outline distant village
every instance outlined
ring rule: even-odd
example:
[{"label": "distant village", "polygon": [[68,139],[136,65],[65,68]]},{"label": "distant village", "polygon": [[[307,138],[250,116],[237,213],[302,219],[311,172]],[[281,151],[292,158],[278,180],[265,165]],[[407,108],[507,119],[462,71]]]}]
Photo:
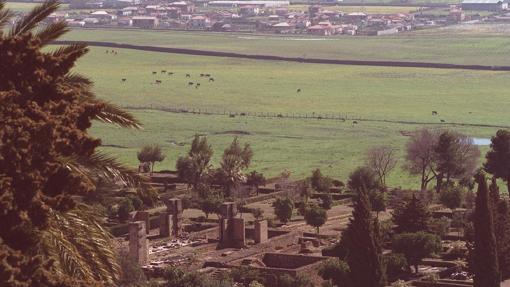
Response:
[{"label": "distant village", "polygon": [[372,14],[364,12],[364,7],[360,6],[360,12],[344,13],[334,0],[324,0],[308,6],[302,5],[295,10],[289,1],[263,1],[256,0],[234,1],[215,1],[201,0],[168,2],[170,1],[114,0],[94,2],[79,0],[71,0],[69,9],[55,13],[48,18],[49,22],[64,20],[72,27],[108,27],[152,29],[166,29],[200,31],[233,32],[248,32],[282,34],[306,34],[322,36],[343,35],[388,35],[418,29],[432,28],[466,22],[476,23],[492,21],[510,21],[510,14],[505,14],[508,7],[507,0],[465,0],[459,5],[451,5],[445,13],[427,13],[434,8],[418,8],[414,13]]}]

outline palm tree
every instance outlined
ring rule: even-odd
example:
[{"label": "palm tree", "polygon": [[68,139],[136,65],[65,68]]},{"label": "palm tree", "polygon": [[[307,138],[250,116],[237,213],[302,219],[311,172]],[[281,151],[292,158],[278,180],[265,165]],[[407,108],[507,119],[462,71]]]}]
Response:
[{"label": "palm tree", "polygon": [[[73,209],[63,212],[50,209],[48,226],[41,233],[41,241],[35,250],[47,260],[53,261],[52,271],[57,274],[80,280],[91,282],[100,282],[106,285],[113,285],[119,278],[119,267],[114,246],[110,234],[100,225],[100,219],[88,205],[78,204]],[[146,185],[146,179],[135,172],[119,163],[112,157],[99,152],[86,156],[81,155],[61,156],[60,161],[70,171],[81,176],[82,180],[95,185],[98,180],[123,183],[127,186],[136,187],[146,196],[152,192]],[[4,28],[11,22],[13,13],[5,8],[5,2],[0,0],[0,40],[7,40],[22,37],[29,37],[39,43],[41,48],[49,44],[70,30],[63,21],[42,26],[40,22],[59,8],[59,2],[55,0],[49,0],[36,7],[24,17],[11,26],[8,30]],[[123,127],[140,129],[142,124],[130,114],[115,105],[97,98],[92,90],[92,82],[84,76],[68,72],[65,76],[62,87],[80,91],[80,104],[93,106],[100,110],[94,111],[94,119],[106,123],[110,123]],[[63,56],[68,61],[61,64],[72,67],[76,60],[88,51],[86,44],[72,44],[44,54],[58,57]]]}]

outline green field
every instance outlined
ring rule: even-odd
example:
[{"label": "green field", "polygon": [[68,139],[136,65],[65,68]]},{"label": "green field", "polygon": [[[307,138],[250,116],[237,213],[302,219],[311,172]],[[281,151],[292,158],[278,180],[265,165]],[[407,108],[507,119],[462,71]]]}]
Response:
[{"label": "green field", "polygon": [[[117,55],[106,54],[103,48],[92,48],[90,53],[79,62],[76,70],[95,80],[95,90],[102,97],[123,106],[172,106],[223,111],[250,112],[344,114],[370,119],[437,123],[430,127],[453,127],[475,137],[488,137],[496,132],[496,127],[486,128],[474,126],[447,126],[448,123],[507,125],[510,119],[507,107],[510,101],[505,94],[510,73],[428,69],[321,65],[177,55],[129,50],[117,50]],[[415,130],[423,125],[362,121],[355,125],[351,121],[279,119],[181,114],[149,110],[132,110],[145,126],[143,131],[134,131],[96,124],[92,132],[103,139],[104,149],[120,157],[123,162],[136,166],[136,151],[144,144],[158,143],[162,145],[168,157],[158,168],[173,169],[177,155],[185,153],[194,134],[207,134],[216,150],[216,161],[226,146],[241,131],[241,141],[252,143],[255,153],[253,168],[272,176],[278,175],[283,169],[290,169],[297,178],[319,167],[327,174],[344,179],[357,166],[363,163],[364,153],[369,146],[388,144],[402,152],[407,139],[399,132]],[[388,181],[394,186],[416,187],[417,182],[399,170]],[[216,79],[213,84],[199,77],[199,73],[210,73]],[[201,82],[200,88],[188,87],[188,81]],[[173,76],[160,74],[161,69],[174,72]],[[440,112],[438,117],[431,116],[432,109]],[[153,84],[156,79],[163,81],[160,85]],[[439,125],[440,119],[446,120],[446,124]],[[185,73],[190,73],[192,78],[186,78]],[[303,89],[301,93],[296,92],[297,88]]]},{"label": "green field", "polygon": [[[34,8],[34,7],[38,5],[38,3],[20,2],[7,2],[6,5],[7,3],[6,7],[11,10],[17,12],[27,12]],[[69,5],[67,4],[61,4],[61,8],[59,9],[67,9]]]},{"label": "green field", "polygon": [[409,61],[463,64],[496,65],[510,65],[510,50],[509,25],[465,25],[439,29],[427,30],[401,34],[394,36],[373,37],[351,36],[325,37],[291,37],[272,35],[261,35],[228,33],[164,31],[75,29],[63,38],[70,40],[93,41],[100,41],[168,47],[185,48],[255,54],[336,59],[373,60]]}]

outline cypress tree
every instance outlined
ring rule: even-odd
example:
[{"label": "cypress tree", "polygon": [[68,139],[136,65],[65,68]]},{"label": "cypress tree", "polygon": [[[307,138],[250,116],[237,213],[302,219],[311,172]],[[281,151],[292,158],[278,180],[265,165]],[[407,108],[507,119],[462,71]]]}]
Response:
[{"label": "cypress tree", "polygon": [[484,173],[477,174],[478,190],[476,200],[476,205],[474,213],[474,260],[474,287],[499,287],[501,279],[499,269],[497,247],[494,229],[491,201],[489,195],[486,179]]},{"label": "cypress tree", "polygon": [[351,278],[354,287],[364,287],[368,286],[375,287],[380,287],[385,286],[385,272],[382,260],[382,254],[381,247],[378,242],[379,236],[377,219],[374,219],[371,213],[371,208],[366,189],[362,189],[356,199],[352,217],[346,230],[342,236],[345,240],[346,246],[348,250],[347,261],[351,271]]},{"label": "cypress tree", "polygon": [[510,279],[510,214],[508,202],[500,198],[499,187],[494,176],[489,187],[489,192],[492,208],[491,208],[494,224],[494,231],[496,240],[498,256],[499,269],[503,280]]}]

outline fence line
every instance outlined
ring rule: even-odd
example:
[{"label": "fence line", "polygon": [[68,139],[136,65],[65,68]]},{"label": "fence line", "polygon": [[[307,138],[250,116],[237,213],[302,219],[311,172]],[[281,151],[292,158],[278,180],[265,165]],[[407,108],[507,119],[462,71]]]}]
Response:
[{"label": "fence line", "polygon": [[401,120],[382,119],[372,118],[365,118],[361,116],[344,113],[329,113],[322,114],[313,112],[311,113],[287,113],[265,112],[252,112],[248,111],[244,112],[238,111],[217,110],[205,108],[181,107],[154,105],[142,106],[144,105],[125,105],[121,108],[133,110],[154,110],[174,113],[178,113],[202,115],[219,115],[228,116],[232,118],[239,117],[273,118],[288,119],[332,120],[341,122],[352,121],[352,125],[360,122],[374,122],[399,124],[422,125],[436,125],[440,124],[454,126],[484,127],[491,128],[502,128],[509,129],[510,126],[506,125],[469,123],[449,122],[425,122]]}]

